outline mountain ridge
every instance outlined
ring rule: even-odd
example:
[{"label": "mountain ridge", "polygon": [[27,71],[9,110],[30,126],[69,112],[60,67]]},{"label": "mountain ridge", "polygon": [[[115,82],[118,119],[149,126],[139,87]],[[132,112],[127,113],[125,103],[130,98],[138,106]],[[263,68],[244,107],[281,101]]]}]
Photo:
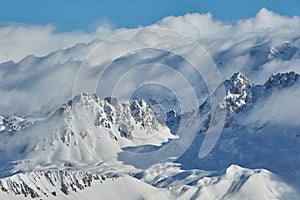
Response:
[{"label": "mountain ridge", "polygon": [[[273,130],[271,125],[264,125],[254,130],[249,125],[246,130],[238,117],[246,114],[253,108],[256,103],[263,103],[259,98],[266,100],[275,92],[285,90],[298,85],[300,76],[294,72],[281,73],[273,75],[262,85],[254,85],[244,74],[237,72],[228,80],[224,81],[226,95],[218,105],[220,109],[227,109],[227,115],[224,132],[212,152],[200,162],[201,167],[196,165],[197,160],[193,158],[193,153],[187,151],[188,157],[184,154],[182,158],[174,162],[180,163],[176,168],[173,163],[161,169],[162,166],[152,166],[144,171],[133,166],[125,165],[117,159],[117,154],[122,151],[122,147],[133,146],[142,146],[147,144],[160,145],[164,142],[174,138],[166,124],[160,124],[156,118],[155,114],[143,99],[135,99],[131,105],[120,102],[116,99],[110,97],[102,99],[94,95],[90,95],[86,93],[80,94],[59,107],[49,118],[25,128],[8,132],[2,132],[0,138],[7,143],[0,150],[2,162],[12,165],[2,165],[0,173],[0,188],[3,194],[10,194],[20,196],[30,196],[34,198],[63,196],[65,198],[70,198],[93,186],[89,183],[97,181],[105,182],[101,175],[96,175],[103,173],[108,177],[120,177],[125,180],[128,176],[142,181],[160,190],[169,186],[169,194],[175,198],[195,197],[204,198],[207,194],[203,191],[219,188],[216,198],[228,198],[239,199],[242,194],[248,194],[243,185],[255,189],[255,178],[249,177],[260,177],[265,187],[283,187],[282,192],[290,194],[288,198],[292,199],[297,195],[295,191],[272,172],[256,169],[245,169],[238,166],[226,166],[227,161],[217,155],[226,154],[233,159],[233,163],[244,165],[246,161],[237,155],[243,155],[239,145],[249,146],[249,153],[258,149],[251,149],[251,143],[247,144],[244,140],[250,142],[261,141],[260,137],[265,138],[264,130]],[[209,103],[208,100],[198,109],[209,117]],[[171,179],[178,177],[182,177],[183,185],[169,185]],[[212,160],[219,160],[218,166],[224,166],[223,170],[217,170],[210,166]],[[66,177],[62,179],[58,178],[54,186],[49,177],[56,177],[58,173]],[[174,110],[167,114],[181,118],[186,117],[186,113],[182,115]],[[160,175],[149,177],[147,173],[159,173],[167,174],[171,172],[167,179]],[[42,180],[43,185],[49,185],[49,189],[36,186],[36,180]],[[194,164],[197,169],[191,171],[184,169],[187,163],[190,167]],[[269,195],[275,198],[281,198],[279,193],[270,192]],[[178,123],[172,117],[164,123]],[[279,132],[274,134],[273,139],[284,136]],[[219,185],[228,181],[230,176],[230,184],[225,187]],[[39,136],[40,132],[50,131],[49,135]],[[201,138],[205,130],[196,136],[196,141]],[[260,135],[248,132],[250,128]],[[263,190],[257,197],[260,197],[267,191]],[[34,132],[30,138],[25,135]],[[193,143],[190,148],[197,150]],[[289,145],[292,151],[298,150]],[[158,136],[162,130],[166,133]],[[287,163],[292,162],[286,156]],[[264,148],[267,154],[270,149]],[[22,136],[22,141],[16,139]],[[152,137],[158,137],[153,142]],[[12,136],[13,142],[8,141]],[[290,134],[287,138],[294,137]],[[203,168],[209,171],[199,170]],[[193,177],[194,173],[199,175]],[[239,136],[243,136],[243,141]],[[47,152],[47,156],[43,155]],[[183,174],[191,174],[187,176]]]}]

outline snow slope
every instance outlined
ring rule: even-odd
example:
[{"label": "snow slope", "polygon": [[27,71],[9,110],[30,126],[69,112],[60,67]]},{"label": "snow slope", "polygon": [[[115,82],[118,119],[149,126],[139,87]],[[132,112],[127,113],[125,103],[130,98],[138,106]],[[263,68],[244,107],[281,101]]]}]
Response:
[{"label": "snow slope", "polygon": [[1,200],[12,200],[30,199],[34,198],[39,199],[90,199],[94,200],[99,199],[146,199],[150,198],[161,199],[169,199],[170,193],[164,189],[159,189],[127,175],[121,176],[108,177],[104,175],[96,175],[89,173],[84,173],[80,172],[76,173],[61,171],[57,172],[49,171],[47,172],[35,172],[28,174],[15,175],[9,178],[2,179],[0,183],[2,191],[0,195]]},{"label": "snow slope", "polygon": [[6,133],[0,135],[3,145],[1,145],[1,162],[5,166],[0,173],[6,174],[8,169],[10,173],[14,173],[20,170],[23,171],[31,170],[38,167],[44,167],[48,168],[68,166],[79,166],[99,163],[104,162],[117,161],[117,157],[122,147],[141,145],[154,145],[158,146],[170,139],[175,138],[170,132],[166,125],[158,123],[153,112],[142,99],[134,101],[131,105],[123,104],[112,98],[101,99],[97,97],[86,94],[82,94],[75,97],[66,104],[64,104],[54,113],[47,119],[35,125],[21,131],[13,132],[12,134]]},{"label": "snow slope", "polygon": [[210,172],[196,169],[190,170],[184,170],[180,169],[180,166],[169,163],[165,163],[163,164],[158,164],[146,170],[142,175],[142,180],[157,187],[168,188],[172,195],[172,199],[246,199],[250,200],[259,199],[298,199],[299,196],[295,190],[290,186],[282,181],[279,177],[268,171],[263,169],[254,169],[256,170],[242,168],[236,165],[231,165],[223,172]]}]

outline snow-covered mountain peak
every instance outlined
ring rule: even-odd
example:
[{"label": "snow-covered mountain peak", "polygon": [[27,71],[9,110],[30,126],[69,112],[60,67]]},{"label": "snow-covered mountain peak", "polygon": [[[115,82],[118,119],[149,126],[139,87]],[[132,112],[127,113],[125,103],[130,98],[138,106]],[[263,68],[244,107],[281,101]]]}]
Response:
[{"label": "snow-covered mountain peak", "polygon": [[277,89],[289,87],[294,85],[299,79],[300,75],[293,71],[291,72],[283,73],[273,74],[264,85],[267,88],[265,89],[277,88]]},{"label": "snow-covered mountain peak", "polygon": [[224,108],[226,106],[231,112],[236,111],[243,105],[252,98],[252,93],[251,89],[254,85],[246,76],[239,72],[233,75],[230,79],[225,81],[224,84],[226,92],[226,95],[220,105],[220,106]]},{"label": "snow-covered mountain peak", "polygon": [[250,81],[245,75],[240,72],[236,72],[238,73],[234,73],[232,77],[230,78],[229,83],[233,86],[237,88],[238,90],[242,90],[246,87],[248,86],[252,86],[253,85]]},{"label": "snow-covered mountain peak", "polygon": [[247,64],[247,69],[244,70],[246,70],[250,68],[255,71],[257,70],[259,71],[263,66],[265,64],[272,61],[288,61],[294,59],[298,59],[300,54],[299,53],[299,48],[292,43],[288,41],[286,41],[278,45],[270,44],[272,43],[268,42],[261,43],[252,47],[249,51],[249,60]]},{"label": "snow-covered mountain peak", "polygon": [[[76,95],[73,99],[62,105],[48,118],[37,124],[29,128],[16,132],[6,145],[0,146],[0,156],[8,163],[13,163],[17,162],[20,164],[14,164],[14,171],[30,169],[35,166],[51,166],[59,169],[65,166],[93,165],[101,161],[116,162],[119,153],[123,147],[142,145],[154,145],[158,146],[176,136],[171,134],[169,128],[164,124],[160,124],[156,119],[154,114],[145,101],[141,100],[136,101],[131,106],[127,103],[122,103],[114,98],[100,98],[95,95],[84,94]],[[0,135],[0,140],[10,139],[4,135]],[[17,160],[26,160],[20,163]]]},{"label": "snow-covered mountain peak", "polygon": [[293,86],[298,83],[300,79],[300,75],[293,71],[290,72],[273,74],[265,83],[264,85],[257,85],[253,84],[250,80],[240,73],[235,73],[230,79],[225,81],[224,84],[226,92],[226,95],[220,105],[223,108],[227,107],[230,112],[239,112],[245,108],[250,109],[259,99],[266,98],[271,95],[275,91],[277,91],[282,89],[286,89]]},{"label": "snow-covered mountain peak", "polygon": [[115,98],[109,97],[102,99],[95,95],[91,95],[84,93],[76,96],[66,104],[61,107],[69,106],[68,110],[72,109],[75,110],[84,108],[87,109],[92,109],[94,113],[97,117],[95,125],[99,126],[103,126],[109,128],[115,125],[119,126],[118,127],[118,131],[124,136],[129,139],[131,139],[134,126],[138,126],[139,129],[147,129],[148,132],[151,132],[152,130],[157,131],[164,128],[165,125],[159,123],[153,111],[149,106],[145,100],[141,98],[137,99],[132,103],[130,105],[126,103],[122,103]]},{"label": "snow-covered mountain peak", "polygon": [[282,45],[278,47],[274,47],[270,49],[268,55],[267,53],[267,57],[268,61],[270,61],[278,58],[284,60],[290,60],[296,52],[297,52],[298,48],[294,46],[291,42],[287,41],[285,41]]},{"label": "snow-covered mountain peak", "polygon": [[156,118],[154,113],[147,104],[145,100],[141,99],[136,99],[130,106],[131,114],[137,123],[140,123],[142,127],[153,128],[154,130],[158,130],[159,128],[159,123]]},{"label": "snow-covered mountain peak", "polygon": [[[229,112],[227,112],[225,127],[239,126],[240,121],[242,120],[241,115],[248,115],[255,106],[264,105],[267,103],[268,99],[274,92],[289,88],[293,86],[299,85],[299,80],[300,75],[292,71],[293,72],[280,73],[273,75],[266,81],[264,85],[257,85],[253,84],[250,80],[240,73],[235,73],[230,79],[223,82],[226,94],[222,101],[218,104],[220,109],[225,109]],[[202,131],[205,130],[208,126],[210,118],[210,114],[211,104],[208,98],[199,108],[201,114],[204,118]]]},{"label": "snow-covered mountain peak", "polygon": [[[161,131],[166,132],[170,132],[165,124],[160,124],[151,108],[148,105],[146,101],[140,98],[135,100],[132,104],[122,103],[115,98],[109,97],[103,99],[96,96],[98,95],[91,95],[84,93],[76,96],[66,104],[61,106],[60,110],[64,110],[72,111],[72,115],[74,115],[74,111],[76,116],[83,112],[87,112],[89,116],[90,121],[93,121],[94,125],[98,127],[103,127],[114,132],[120,134],[117,138],[120,136],[130,140],[135,139],[132,137],[144,137],[150,134],[155,134]],[[140,133],[133,133],[138,131]]]}]

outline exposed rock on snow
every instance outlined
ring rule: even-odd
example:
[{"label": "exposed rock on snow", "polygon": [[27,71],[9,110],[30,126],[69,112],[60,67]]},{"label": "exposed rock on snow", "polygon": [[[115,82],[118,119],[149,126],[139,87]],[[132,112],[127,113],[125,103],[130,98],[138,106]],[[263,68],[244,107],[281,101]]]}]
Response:
[{"label": "exposed rock on snow", "polygon": [[87,172],[76,172],[59,170],[59,171],[50,170],[48,171],[34,171],[34,172],[15,175],[0,180],[0,189],[5,193],[15,195],[20,195],[25,197],[38,198],[45,198],[50,197],[61,196],[62,194],[69,195],[72,193],[77,192],[91,186],[94,181],[102,182],[108,179],[114,179],[118,176],[109,177],[102,175],[98,174],[94,174]]},{"label": "exposed rock on snow", "polygon": [[[267,103],[268,98],[275,92],[280,90],[289,88],[300,84],[299,79],[300,75],[294,72],[280,73],[273,75],[262,85],[255,85],[246,77],[242,73],[238,72],[233,75],[229,80],[224,81],[226,95],[220,103],[219,105],[219,109],[226,109],[227,113],[225,127],[229,127],[240,126],[237,121],[240,116],[248,113],[252,110],[254,106]],[[208,126],[210,118],[210,114],[211,104],[208,98],[200,107],[200,113],[203,118],[202,127],[202,131],[206,130]]]}]

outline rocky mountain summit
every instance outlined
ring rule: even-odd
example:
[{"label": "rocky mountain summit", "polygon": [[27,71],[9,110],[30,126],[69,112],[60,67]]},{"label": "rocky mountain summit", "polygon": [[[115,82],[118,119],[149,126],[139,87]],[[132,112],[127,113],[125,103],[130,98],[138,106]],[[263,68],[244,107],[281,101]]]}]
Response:
[{"label": "rocky mountain summit", "polygon": [[[218,88],[216,92],[221,89],[225,89],[225,93],[226,95],[223,99],[218,105],[218,109],[226,109],[227,113],[225,124],[226,127],[237,126],[238,120],[237,118],[241,117],[241,115],[246,115],[250,113],[254,106],[265,105],[270,97],[275,93],[299,85],[300,83],[299,79],[300,75],[292,71],[293,72],[280,73],[273,75],[262,85],[257,85],[251,82],[246,76],[239,72],[234,74],[230,79],[223,82],[223,85]],[[210,114],[211,104],[208,98],[199,108],[200,114],[203,118],[202,127],[202,131],[206,130],[208,126],[210,118]]]}]

